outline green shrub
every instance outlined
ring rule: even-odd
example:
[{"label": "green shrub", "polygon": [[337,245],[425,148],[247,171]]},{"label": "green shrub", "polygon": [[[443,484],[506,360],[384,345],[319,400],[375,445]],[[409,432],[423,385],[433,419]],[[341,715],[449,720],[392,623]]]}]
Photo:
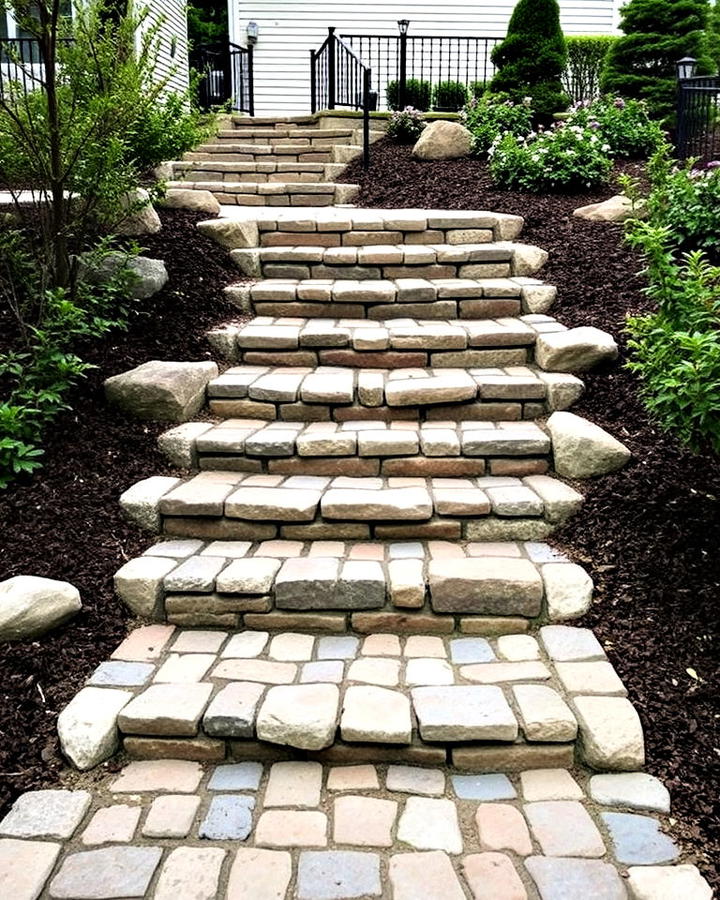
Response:
[{"label": "green shrub", "polygon": [[664,143],[664,134],[659,124],[649,116],[647,105],[644,101],[628,100],[608,96],[589,103],[577,106],[568,120],[568,124],[574,124],[595,129],[603,142],[609,146],[609,152],[611,156],[622,158],[648,158]]},{"label": "green shrub", "polygon": [[622,36],[618,37],[609,50],[601,77],[602,92],[618,94],[625,97],[646,100],[652,116],[669,121],[674,117],[677,86],[676,62],[687,55],[698,60],[698,74],[712,72],[713,65],[708,53],[707,29],[709,8],[708,0],[630,0],[620,11]]},{"label": "green shrub", "polygon": [[492,59],[498,70],[490,85],[493,92],[506,92],[517,102],[527,96],[531,98],[533,108],[537,114],[548,119],[555,113],[564,110],[568,104],[568,99],[562,88],[561,79],[566,60],[566,46],[560,25],[558,0],[519,0],[510,19],[506,38],[492,50]]},{"label": "green shrub", "polygon": [[501,95],[485,94],[481,98],[472,100],[465,106],[461,114],[463,123],[473,134],[473,151],[476,155],[485,156],[498,136],[507,132],[518,137],[526,137],[532,130],[532,111],[528,105],[523,103],[515,103]]},{"label": "green shrub", "polygon": [[720,0],[715,0],[710,10],[708,22],[708,50],[713,63],[715,72],[720,72]]},{"label": "green shrub", "polygon": [[468,89],[470,96],[470,100],[474,99],[478,100],[486,94],[489,90],[489,82],[485,81],[473,81],[468,84]]},{"label": "green shrub", "polygon": [[595,99],[600,93],[600,76],[607,54],[617,37],[610,35],[583,35],[579,36],[566,36],[567,59],[562,78],[563,87],[573,103]]},{"label": "green shrub", "polygon": [[489,151],[491,176],[498,186],[508,189],[535,192],[571,192],[597,187],[606,182],[613,165],[607,153],[608,149],[593,130],[573,125],[561,125],[548,131],[533,133],[527,138],[506,134],[499,137]]},{"label": "green shrub", "polygon": [[[430,109],[431,101],[431,85],[429,81],[417,79],[407,79],[403,107],[408,106],[420,111],[426,111]],[[387,83],[386,90],[386,100],[389,110],[400,110],[399,81],[393,80]]]},{"label": "green shrub", "polygon": [[657,311],[649,315],[628,318],[629,346],[632,355],[628,367],[640,376],[642,397],[647,408],[663,429],[673,432],[681,442],[698,451],[708,446],[720,453],[720,300],[720,269],[711,265],[700,251],[690,252],[679,263],[672,252],[674,238],[670,227],[634,221],[629,234],[630,243],[641,249],[647,264],[645,271],[649,284],[647,292],[657,305]]},{"label": "green shrub", "polygon": [[456,81],[449,80],[437,83],[434,87],[432,97],[433,108],[438,110],[449,111],[456,111],[462,108],[468,100],[468,90],[464,83]]},{"label": "green shrub", "polygon": [[415,144],[426,124],[421,113],[417,110],[408,107],[401,111],[394,111],[389,120],[386,135],[397,144]]}]

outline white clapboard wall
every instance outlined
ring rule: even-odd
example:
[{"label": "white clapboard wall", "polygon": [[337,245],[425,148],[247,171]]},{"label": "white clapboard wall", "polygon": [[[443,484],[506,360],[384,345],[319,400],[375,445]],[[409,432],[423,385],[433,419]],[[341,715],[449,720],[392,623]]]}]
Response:
[{"label": "white clapboard wall", "polygon": [[[156,38],[157,46],[157,58],[154,75],[157,80],[167,81],[167,92],[183,92],[187,90],[189,83],[188,40],[186,5],[185,0],[151,0],[147,4],[148,11],[147,26],[159,22],[159,30]],[[137,40],[141,40],[140,34]]]},{"label": "white clapboard wall", "polygon": [[[375,34],[398,35],[397,20],[410,19],[409,35],[484,36],[503,37],[514,6],[514,0],[497,0],[486,4],[413,0],[403,3],[392,0],[370,0],[351,2],[344,0],[229,0],[231,41],[245,46],[248,21],[257,23],[259,32],[254,55],[254,87],[256,115],[281,115],[302,114],[310,111],[310,50],[319,48],[327,36],[327,26],[335,25],[339,34]],[[610,34],[616,29],[618,0],[560,0],[562,26],[566,34]],[[374,89],[383,91],[387,74],[378,72]]]}]

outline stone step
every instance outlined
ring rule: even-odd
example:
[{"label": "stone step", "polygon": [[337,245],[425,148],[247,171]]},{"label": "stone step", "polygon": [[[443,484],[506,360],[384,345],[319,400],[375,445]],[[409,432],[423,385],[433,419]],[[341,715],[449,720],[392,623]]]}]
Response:
[{"label": "stone step", "polygon": [[172,163],[174,178],[195,181],[206,181],[241,184],[250,183],[274,183],[278,182],[309,183],[328,183],[325,174],[326,164],[315,162],[246,162],[209,161],[197,156],[197,161],[187,161]]},{"label": "stone step", "polygon": [[226,470],[271,474],[374,476],[478,476],[482,475],[521,476],[547,473],[550,461],[551,440],[543,430],[532,422],[446,422],[433,423],[352,421],[341,424],[325,422],[307,424],[276,422],[270,423],[257,419],[229,419],[216,424],[209,422],[187,422],[160,435],[159,445],[174,464],[182,468],[208,470]]},{"label": "stone step", "polygon": [[294,182],[287,181],[267,183],[240,183],[220,181],[203,181],[183,180],[167,182],[168,188],[181,188],[193,190],[203,190],[211,192],[221,204],[259,207],[276,206],[319,207],[349,202],[357,193],[359,189],[357,185],[340,184],[321,182],[316,183]]},{"label": "stone step", "polygon": [[239,143],[244,142],[255,144],[297,143],[303,145],[307,142],[320,140],[326,142],[339,139],[345,139],[346,143],[351,143],[358,129],[352,127],[326,129],[314,127],[305,127],[289,125],[272,128],[260,126],[228,129],[221,129],[216,134],[216,141],[207,142],[211,144],[229,142]]},{"label": "stone step", "polygon": [[500,540],[543,540],[556,526],[578,511],[583,501],[582,495],[564,483],[544,474],[521,478],[493,476],[460,478],[312,476],[251,474],[216,470],[202,472],[186,480],[158,477],[142,480],[122,495],[121,505],[133,520],[171,536],[219,540],[252,540],[281,538],[296,540],[414,540],[429,539],[495,541]]},{"label": "stone step", "polygon": [[382,280],[265,279],[254,284],[242,283],[225,288],[229,300],[245,310],[252,308],[258,316],[295,316],[305,318],[342,318],[384,320],[406,317],[429,320],[487,319],[545,312],[550,309],[557,295],[557,289],[537,279],[519,276],[511,278],[461,279],[429,279],[421,278]]},{"label": "stone step", "polygon": [[394,319],[382,322],[359,319],[318,319],[257,317],[246,324],[229,324],[209,331],[208,337],[214,349],[222,358],[251,365],[314,366],[322,365],[388,369],[431,366],[435,368],[523,366],[533,361],[535,344],[539,335],[568,330],[549,315],[532,314],[518,318],[487,319],[478,321]]},{"label": "stone step", "polygon": [[[371,245],[490,243],[494,241],[511,241],[518,237],[523,227],[523,220],[520,216],[484,211],[449,211],[443,210],[342,208],[310,209],[261,209],[233,210],[221,218],[199,223],[198,228],[227,249],[279,246],[300,246],[353,247]],[[273,163],[253,163],[257,167]],[[535,250],[541,260],[544,252]]]},{"label": "stone step", "polygon": [[300,422],[365,420],[392,421],[506,421],[531,420],[555,410],[570,408],[584,391],[583,381],[571,374],[547,372],[526,366],[456,369],[415,368],[386,370],[339,367],[280,367],[243,365],[229,368],[208,384],[207,395],[211,413],[222,418],[254,418]]},{"label": "stone step", "polygon": [[[547,260],[547,252],[524,244],[503,241],[495,242],[452,244],[388,244],[327,247],[323,245],[269,246],[231,250],[231,258],[246,276],[257,278],[357,280],[390,280],[406,278],[439,279],[467,278],[472,279],[504,278],[535,275]],[[271,185],[256,185],[260,194]]]},{"label": "stone step", "polygon": [[496,634],[506,631],[526,632],[532,619],[563,621],[583,615],[591,601],[593,584],[586,572],[544,543],[415,541],[362,543],[330,539],[312,542],[271,539],[259,542],[227,540],[175,540],[161,541],[119,569],[115,579],[116,592],[136,616],[185,625],[239,626],[244,622],[247,627],[278,628],[310,627],[333,631],[396,631],[403,632]]},{"label": "stone step", "polygon": [[237,161],[252,161],[265,158],[285,161],[314,162],[332,161],[332,151],[337,145],[334,140],[317,137],[300,139],[288,139],[275,143],[258,142],[258,143],[231,141],[224,141],[220,143],[210,143],[199,145],[196,152],[205,153],[212,157],[217,153]]},{"label": "stone step", "polygon": [[[352,635],[314,635],[309,628],[270,635],[267,631],[196,631],[156,625],[135,630],[96,671],[60,717],[59,730],[63,749],[76,765],[105,759],[119,740],[133,758],[234,759],[282,758],[278,750],[328,762],[400,762],[435,765],[453,764],[460,769],[495,772],[571,767],[576,759],[602,770],[636,769],[644,764],[643,728],[623,685],[591,631],[565,626],[546,626],[535,636],[505,634],[489,640],[478,637],[442,637],[424,632],[400,638],[384,631],[360,639]],[[295,783],[296,802],[305,783]]]},{"label": "stone step", "polygon": [[290,127],[295,128],[309,127],[316,128],[322,126],[317,117],[311,114],[298,116],[248,116],[243,114],[231,115],[232,128],[243,130],[259,127],[281,129]]}]

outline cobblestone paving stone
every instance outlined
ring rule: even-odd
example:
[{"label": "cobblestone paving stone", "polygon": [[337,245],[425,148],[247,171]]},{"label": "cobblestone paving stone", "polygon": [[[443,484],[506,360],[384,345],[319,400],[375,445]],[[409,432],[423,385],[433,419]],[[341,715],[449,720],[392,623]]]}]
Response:
[{"label": "cobblestone paving stone", "polygon": [[[712,892],[693,865],[683,861],[672,833],[672,821],[652,813],[637,814],[613,798],[622,794],[628,775],[602,775],[606,802],[592,800],[592,773],[581,768],[461,776],[444,767],[383,766],[326,766],[307,761],[205,765],[190,761],[159,760],[129,763],[120,773],[105,773],[87,790],[70,789],[24,794],[0,825],[0,896],[9,900],[142,898],[188,900],[295,898],[309,900],[379,897],[403,900],[469,898],[495,900],[576,900],[630,897],[645,900],[710,900]],[[633,803],[653,805],[662,785],[646,774],[631,795]]]}]

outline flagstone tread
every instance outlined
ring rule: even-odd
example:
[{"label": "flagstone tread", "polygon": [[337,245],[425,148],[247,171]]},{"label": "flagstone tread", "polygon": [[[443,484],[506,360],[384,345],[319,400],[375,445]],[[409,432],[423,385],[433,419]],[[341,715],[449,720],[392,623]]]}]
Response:
[{"label": "flagstone tread", "polygon": [[[8,898],[134,897],[155,900],[189,896],[211,900],[256,896],[310,900],[374,897],[397,900],[460,900],[464,897],[625,897],[628,838],[616,840],[623,807],[601,808],[588,795],[588,772],[581,768],[474,776],[471,790],[448,768],[427,769],[399,765],[324,765],[310,761],[200,765],[193,762],[162,760],[130,763],[119,773],[106,773],[95,782],[87,809],[66,838],[48,842],[39,815],[36,835],[25,839],[0,839],[0,885]],[[632,866],[629,871],[632,894],[643,898],[681,896],[687,900],[709,900],[713,892],[696,867],[683,861],[672,834],[663,834],[658,818],[639,815],[632,833]],[[563,783],[565,788],[540,803],[524,790],[528,783]],[[659,865],[655,862],[660,844],[672,861]],[[579,849],[578,855],[556,855],[554,847]],[[20,799],[30,806],[41,797],[32,792]],[[605,827],[609,815],[615,831]]]},{"label": "flagstone tread", "polygon": [[[590,746],[592,763],[600,769],[626,768],[617,751],[626,736],[624,721],[619,722],[616,734],[612,720],[594,724],[586,716],[575,718],[575,712],[588,697],[582,684],[570,691],[559,676],[553,639],[559,628],[594,658],[597,654],[586,630],[562,625],[540,630],[538,637],[505,634],[498,637],[376,634],[325,636],[299,630],[287,632],[168,629],[158,642],[158,655],[147,663],[151,671],[142,683],[128,678],[126,699],[116,718],[126,751],[139,758],[180,756],[189,759],[221,759],[255,745],[249,742],[313,752],[351,753],[354,745],[365,758],[381,758],[388,748],[395,748],[399,759],[418,759],[426,752],[436,761],[452,754],[508,745],[511,756],[532,759],[539,754],[573,754],[574,741],[581,732],[580,756]],[[119,650],[121,657],[144,656],[142,636],[130,635]],[[115,691],[104,682],[102,665],[91,677],[84,691]],[[60,736],[66,752],[71,749],[74,736],[67,731]],[[25,810],[22,837],[33,817]],[[601,743],[612,748],[605,759],[598,748]]]},{"label": "flagstone tread", "polygon": [[182,468],[242,471],[273,474],[342,475],[426,475],[443,477],[457,475],[518,475],[545,474],[549,468],[550,436],[533,422],[432,422],[428,423],[368,421],[336,423],[269,423],[261,419],[228,419],[214,424],[210,421],[185,423],[162,434],[157,443],[174,464]]},{"label": "flagstone tread", "polygon": [[445,368],[422,367],[387,369],[358,369],[336,366],[245,365],[231,367],[209,383],[207,390],[210,412],[223,418],[243,418],[282,419],[286,421],[347,421],[361,419],[379,420],[396,418],[441,421],[485,420],[504,421],[538,418],[551,410],[566,409],[579,399],[584,389],[583,382],[571,374],[547,372],[528,366]]}]

